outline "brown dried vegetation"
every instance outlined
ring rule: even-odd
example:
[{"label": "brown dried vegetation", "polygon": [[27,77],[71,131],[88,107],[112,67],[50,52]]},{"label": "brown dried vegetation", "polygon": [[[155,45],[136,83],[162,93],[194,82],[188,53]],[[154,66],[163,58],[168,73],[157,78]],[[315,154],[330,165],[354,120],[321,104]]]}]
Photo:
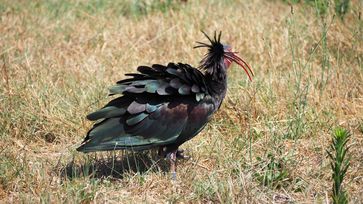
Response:
[{"label": "brown dried vegetation", "polygon": [[[168,4],[165,0],[155,6],[152,0],[140,5],[132,1],[89,1],[79,0],[41,1],[1,0],[0,5],[0,70],[0,202],[18,202],[87,203],[92,201],[116,203],[143,202],[157,203],[162,202],[217,202],[250,203],[295,202],[303,203],[324,202],[329,198],[331,183],[330,167],[326,152],[332,128],[340,124],[351,132],[351,165],[346,178],[345,187],[353,204],[363,201],[363,32],[363,23],[360,17],[362,5],[360,1],[352,1],[351,9],[344,21],[327,14],[327,48],[322,47],[322,25],[313,8],[302,4],[294,5],[293,14],[289,5],[279,1],[192,1]],[[202,50],[193,50],[194,41],[204,40],[200,30],[204,30],[209,33],[222,30],[224,41],[232,45],[252,66],[256,76],[251,84],[242,70],[234,66],[229,72],[229,91],[222,108],[202,133],[183,146],[190,151],[192,159],[179,163],[178,180],[173,183],[166,171],[165,162],[159,160],[151,153],[136,154],[123,152],[101,153],[85,155],[75,151],[91,124],[84,116],[107,102],[107,88],[139,65],[155,63],[186,62],[197,65],[203,54]],[[328,66],[322,70],[322,60],[325,52],[328,56]]]}]

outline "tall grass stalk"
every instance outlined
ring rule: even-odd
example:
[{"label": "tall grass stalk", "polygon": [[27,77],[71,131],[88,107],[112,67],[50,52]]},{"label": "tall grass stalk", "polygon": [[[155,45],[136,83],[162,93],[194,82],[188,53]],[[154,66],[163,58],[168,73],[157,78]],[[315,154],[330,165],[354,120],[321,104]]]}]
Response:
[{"label": "tall grass stalk", "polygon": [[308,81],[304,83],[303,79],[306,69],[309,69],[308,62],[304,64],[302,61],[303,57],[299,50],[300,49],[298,40],[297,40],[299,33],[297,29],[297,24],[295,20],[293,15],[288,21],[289,33],[289,45],[291,53],[292,67],[294,71],[295,80],[294,83],[294,91],[293,89],[294,96],[291,106],[293,114],[289,123],[289,129],[285,137],[292,139],[298,139],[304,130],[305,126],[305,115],[306,109],[308,105],[307,96],[309,92],[310,82]]},{"label": "tall grass stalk", "polygon": [[320,82],[318,82],[318,85],[320,89],[320,95],[322,94],[327,82],[328,82],[329,78],[330,70],[331,67],[329,61],[328,38],[327,40],[328,27],[327,23],[329,8],[329,1],[327,0],[315,0],[315,8],[317,17],[320,17],[321,23],[321,27],[322,31],[321,32],[322,45],[321,66],[321,73]]}]

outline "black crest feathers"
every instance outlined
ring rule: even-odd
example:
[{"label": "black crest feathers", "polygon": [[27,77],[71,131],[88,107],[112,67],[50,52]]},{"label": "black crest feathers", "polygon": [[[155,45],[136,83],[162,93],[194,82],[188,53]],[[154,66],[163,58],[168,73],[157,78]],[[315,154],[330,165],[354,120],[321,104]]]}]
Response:
[{"label": "black crest feathers", "polygon": [[210,72],[213,73],[214,69],[218,67],[215,66],[223,66],[223,57],[225,53],[224,52],[224,46],[220,41],[222,32],[221,32],[217,35],[216,31],[214,34],[214,38],[213,39],[208,36],[204,31],[201,31],[207,38],[209,40],[210,44],[205,43],[201,42],[197,42],[198,45],[193,48],[208,48],[208,52],[205,56],[200,63],[200,68],[201,68]]}]

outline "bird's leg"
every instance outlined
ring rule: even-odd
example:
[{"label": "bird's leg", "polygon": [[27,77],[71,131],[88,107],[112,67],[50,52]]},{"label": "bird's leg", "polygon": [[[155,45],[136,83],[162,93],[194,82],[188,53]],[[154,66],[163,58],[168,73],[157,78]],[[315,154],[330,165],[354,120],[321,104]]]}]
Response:
[{"label": "bird's leg", "polygon": [[161,147],[163,146],[159,147],[158,152],[158,156],[162,158],[165,158],[166,156],[166,152],[165,147]]},{"label": "bird's leg", "polygon": [[172,180],[176,180],[177,158],[178,159],[188,159],[189,157],[184,154],[184,150],[182,149],[178,149],[178,147],[174,147],[170,146],[172,147],[159,147],[158,151],[158,155],[167,159],[170,163],[170,171],[172,176]]},{"label": "bird's leg", "polygon": [[177,151],[179,150],[174,150],[172,151],[167,154],[167,158],[169,159],[170,163],[170,171],[172,176],[172,180],[176,180],[176,167]]}]

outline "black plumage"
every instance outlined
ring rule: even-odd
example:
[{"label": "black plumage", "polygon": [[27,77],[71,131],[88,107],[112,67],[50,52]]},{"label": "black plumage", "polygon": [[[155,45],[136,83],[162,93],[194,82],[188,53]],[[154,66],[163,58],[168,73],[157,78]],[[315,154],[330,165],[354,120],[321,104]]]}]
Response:
[{"label": "black plumage", "polygon": [[166,66],[157,64],[150,66],[139,66],[136,73],[126,74],[129,78],[120,81],[110,88],[110,95],[122,95],[111,101],[101,109],[87,116],[88,120],[98,121],[87,134],[82,144],[77,150],[83,152],[89,152],[124,149],[135,150],[144,150],[155,148],[164,149],[166,154],[174,154],[174,159],[179,146],[199,133],[205,126],[212,116],[219,108],[225,96],[227,88],[227,77],[226,72],[231,62],[235,62],[244,68],[249,77],[253,74],[248,65],[232,51],[230,47],[220,43],[220,34],[212,39],[205,34],[211,44],[199,43],[197,47],[208,47],[208,52],[197,69],[187,64],[179,63],[170,63]]}]

